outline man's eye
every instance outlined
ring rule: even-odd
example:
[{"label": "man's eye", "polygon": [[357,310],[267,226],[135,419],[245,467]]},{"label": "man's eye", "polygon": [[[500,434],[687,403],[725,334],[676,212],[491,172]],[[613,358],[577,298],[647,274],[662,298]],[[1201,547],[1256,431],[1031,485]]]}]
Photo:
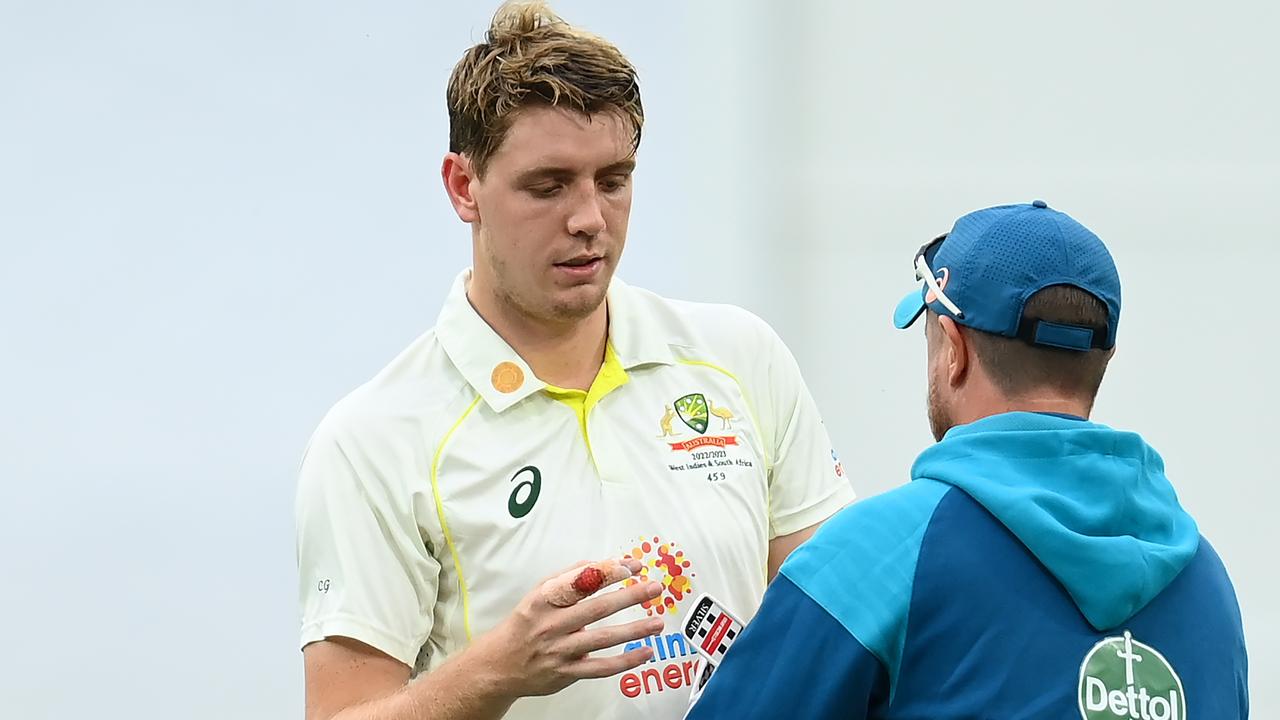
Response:
[{"label": "man's eye", "polygon": [[613,178],[607,178],[601,181],[600,186],[606,192],[615,192],[625,187],[627,183],[627,178],[623,177],[617,177]]},{"label": "man's eye", "polygon": [[542,198],[548,198],[553,197],[559,193],[563,186],[558,185],[551,185],[535,186],[528,189],[528,192],[535,197]]}]

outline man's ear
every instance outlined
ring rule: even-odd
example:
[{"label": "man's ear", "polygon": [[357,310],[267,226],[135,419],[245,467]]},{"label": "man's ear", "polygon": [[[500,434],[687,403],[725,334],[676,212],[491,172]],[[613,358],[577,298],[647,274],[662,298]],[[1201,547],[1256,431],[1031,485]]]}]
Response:
[{"label": "man's ear", "polygon": [[465,223],[475,223],[480,217],[472,186],[475,179],[474,169],[470,159],[466,156],[458,153],[450,152],[445,155],[442,165],[441,173],[446,191],[458,217]]},{"label": "man's ear", "polygon": [[970,369],[970,348],[967,339],[952,317],[942,315],[938,315],[938,324],[942,334],[944,358],[947,382],[953,387],[957,387],[963,383]]}]

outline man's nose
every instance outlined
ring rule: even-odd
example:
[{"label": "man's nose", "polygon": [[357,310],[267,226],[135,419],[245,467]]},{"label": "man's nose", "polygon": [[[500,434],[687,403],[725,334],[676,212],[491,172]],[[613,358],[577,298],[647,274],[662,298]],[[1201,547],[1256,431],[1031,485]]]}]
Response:
[{"label": "man's nose", "polygon": [[604,231],[606,224],[602,210],[602,199],[598,191],[593,185],[591,189],[583,191],[579,195],[572,212],[569,216],[567,230],[571,235],[593,237]]}]

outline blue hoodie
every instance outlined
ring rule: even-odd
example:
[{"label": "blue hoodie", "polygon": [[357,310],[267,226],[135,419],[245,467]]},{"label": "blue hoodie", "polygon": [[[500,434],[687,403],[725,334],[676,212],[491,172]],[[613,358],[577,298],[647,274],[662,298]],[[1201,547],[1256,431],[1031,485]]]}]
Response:
[{"label": "blue hoodie", "polygon": [[1021,718],[1183,720],[1248,718],[1247,664],[1238,605],[1223,564],[1177,499],[1159,455],[1137,435],[1078,419],[1034,413],[1006,413],[955,428],[916,459],[910,484],[844,509],[787,560],[755,617],[731,649],[689,718]]}]

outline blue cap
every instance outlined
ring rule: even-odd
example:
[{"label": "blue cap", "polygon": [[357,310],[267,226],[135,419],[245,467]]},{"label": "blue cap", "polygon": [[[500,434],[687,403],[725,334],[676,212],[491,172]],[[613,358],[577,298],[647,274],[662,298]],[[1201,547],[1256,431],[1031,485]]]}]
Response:
[{"label": "blue cap", "polygon": [[[1009,337],[1021,337],[1034,344],[1077,350],[1114,347],[1120,310],[1121,291],[1118,273],[1109,251],[1095,234],[1064,213],[1049,208],[1043,200],[1027,204],[1007,205],[982,209],[961,217],[940,243],[930,245],[923,256],[944,295],[959,311],[959,315],[948,308],[926,284],[900,301],[894,316],[895,327],[906,329],[927,308],[974,329]],[[1025,303],[1034,293],[1053,285],[1075,286],[1093,295],[1105,304],[1109,315],[1105,329],[1041,321],[1024,325],[1022,316]]]}]

